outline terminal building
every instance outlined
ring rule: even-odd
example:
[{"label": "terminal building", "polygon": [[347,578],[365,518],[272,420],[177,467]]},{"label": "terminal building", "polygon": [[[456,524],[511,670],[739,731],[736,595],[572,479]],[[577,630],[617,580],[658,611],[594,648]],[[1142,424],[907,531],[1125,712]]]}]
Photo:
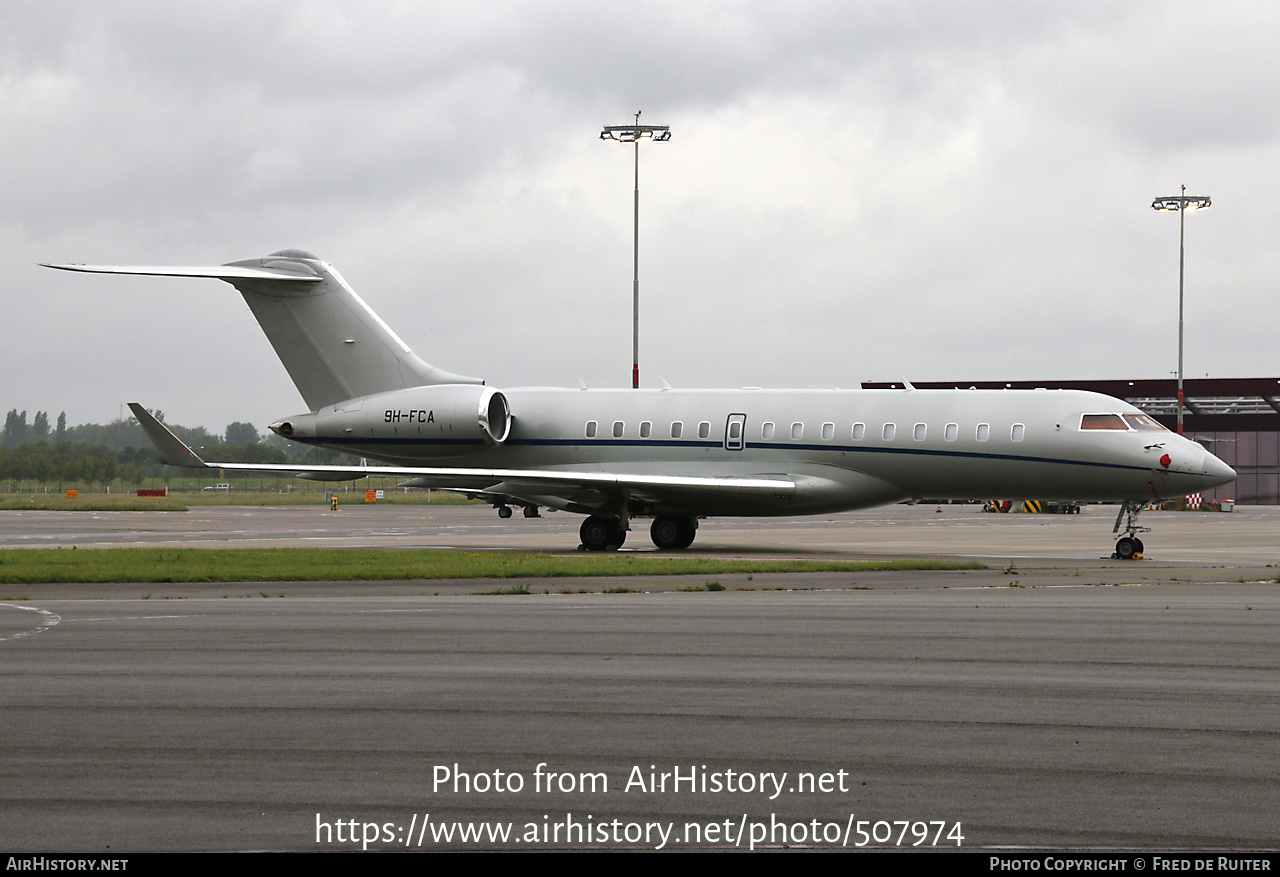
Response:
[{"label": "terminal building", "polygon": [[[1239,504],[1280,505],[1280,378],[1194,378],[1184,380],[1183,434],[1199,442],[1239,473],[1235,483],[1204,493],[1204,500],[1232,499]],[[1094,391],[1129,402],[1173,431],[1177,429],[1177,383],[1175,378],[1158,379],[1055,381],[912,381],[912,385],[920,389],[1070,389]],[[889,389],[902,387],[902,383],[863,383],[864,389]]]}]

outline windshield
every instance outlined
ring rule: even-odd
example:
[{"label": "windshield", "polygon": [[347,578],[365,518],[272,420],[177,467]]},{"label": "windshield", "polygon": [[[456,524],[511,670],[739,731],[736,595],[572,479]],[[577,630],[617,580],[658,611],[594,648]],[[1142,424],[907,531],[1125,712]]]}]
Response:
[{"label": "windshield", "polygon": [[1148,415],[1144,414],[1124,414],[1123,418],[1130,427],[1136,430],[1151,431],[1168,431],[1164,426]]},{"label": "windshield", "polygon": [[1083,414],[1080,427],[1083,430],[1127,430],[1124,420],[1117,414]]}]

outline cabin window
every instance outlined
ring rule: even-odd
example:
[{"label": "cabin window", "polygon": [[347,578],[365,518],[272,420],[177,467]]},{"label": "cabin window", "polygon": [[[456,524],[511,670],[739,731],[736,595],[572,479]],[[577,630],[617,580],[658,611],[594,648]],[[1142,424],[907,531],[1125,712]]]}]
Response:
[{"label": "cabin window", "polygon": [[978,423],[976,430],[976,440],[985,442],[989,439],[990,427],[988,423]]},{"label": "cabin window", "polygon": [[621,421],[617,421],[613,423],[612,434],[614,438],[621,438],[624,433],[624,423]]},{"label": "cabin window", "polygon": [[853,425],[852,436],[853,440],[858,441],[862,441],[865,436],[865,424],[860,422]]},{"label": "cabin window", "polygon": [[955,423],[948,423],[945,428],[945,432],[944,436],[946,441],[956,441],[958,437],[958,425]]},{"label": "cabin window", "polygon": [[1145,414],[1124,414],[1123,418],[1130,427],[1136,430],[1149,431],[1168,431],[1167,428],[1151,417]]},{"label": "cabin window", "polygon": [[926,436],[927,429],[926,424],[920,423],[914,424],[913,433],[913,437],[915,441],[924,441]]},{"label": "cabin window", "polygon": [[587,421],[585,429],[585,436],[588,438],[594,438],[597,434],[597,421]]},{"label": "cabin window", "polygon": [[885,423],[882,430],[882,436],[884,441],[893,441],[896,434],[896,424],[892,423]]},{"label": "cabin window", "polygon": [[823,440],[828,441],[832,440],[834,436],[834,423],[828,422],[822,425],[821,434]]},{"label": "cabin window", "polygon": [[677,439],[681,437],[683,429],[683,423],[680,421],[671,422],[670,434],[673,439]]},{"label": "cabin window", "polygon": [[742,426],[742,422],[736,420],[729,423],[728,437],[731,440],[737,441],[741,436]]},{"label": "cabin window", "polygon": [[651,434],[651,422],[647,421],[643,421],[640,425],[639,433],[641,438],[649,438]]},{"label": "cabin window", "polygon": [[766,422],[762,424],[761,434],[762,440],[769,440],[773,439],[775,432],[775,424],[772,422]]},{"label": "cabin window", "polygon": [[705,421],[699,423],[698,430],[698,437],[702,439],[708,438],[710,433],[710,423]]},{"label": "cabin window", "polygon": [[1023,440],[1025,432],[1025,425],[1020,423],[1016,423],[1012,425],[1011,434],[1011,439],[1015,442],[1020,442]]},{"label": "cabin window", "polygon": [[804,424],[800,422],[796,422],[791,425],[790,435],[793,440],[799,440],[803,438],[804,430]]},{"label": "cabin window", "polygon": [[1125,423],[1118,414],[1083,414],[1080,429],[1085,430],[1127,430]]}]

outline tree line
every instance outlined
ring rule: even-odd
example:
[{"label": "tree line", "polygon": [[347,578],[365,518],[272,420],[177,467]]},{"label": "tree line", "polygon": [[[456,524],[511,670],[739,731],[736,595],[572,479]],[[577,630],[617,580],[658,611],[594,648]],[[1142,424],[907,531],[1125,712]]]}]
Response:
[{"label": "tree line", "polygon": [[[120,481],[126,485],[139,485],[146,478],[164,478],[169,468],[158,461],[156,451],[135,419],[118,419],[106,424],[84,424],[68,427],[66,413],[61,411],[51,429],[48,412],[38,411],[28,423],[28,411],[9,410],[0,439],[0,479],[8,481],[29,481],[62,487],[89,486]],[[318,448],[308,448],[271,435],[264,438],[250,422],[232,422],[221,436],[210,433],[203,427],[187,427],[165,423],[166,427],[208,462],[237,462],[279,464],[292,462],[318,464],[353,461],[349,456]],[[164,423],[163,411],[151,412]]]}]

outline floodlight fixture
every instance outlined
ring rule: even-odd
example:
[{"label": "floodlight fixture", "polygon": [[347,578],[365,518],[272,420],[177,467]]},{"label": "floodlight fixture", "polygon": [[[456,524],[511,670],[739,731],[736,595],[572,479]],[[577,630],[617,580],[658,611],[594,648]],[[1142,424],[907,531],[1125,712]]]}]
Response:
[{"label": "floodlight fixture", "polygon": [[1185,251],[1185,214],[1188,210],[1192,211],[1209,208],[1212,202],[1210,196],[1185,196],[1186,187],[1184,183],[1179,195],[1158,197],[1152,201],[1152,208],[1158,211],[1178,211],[1180,219],[1179,282],[1178,328],[1177,407],[1177,430],[1179,435],[1184,434],[1184,409],[1185,405],[1184,382],[1184,273]]}]

